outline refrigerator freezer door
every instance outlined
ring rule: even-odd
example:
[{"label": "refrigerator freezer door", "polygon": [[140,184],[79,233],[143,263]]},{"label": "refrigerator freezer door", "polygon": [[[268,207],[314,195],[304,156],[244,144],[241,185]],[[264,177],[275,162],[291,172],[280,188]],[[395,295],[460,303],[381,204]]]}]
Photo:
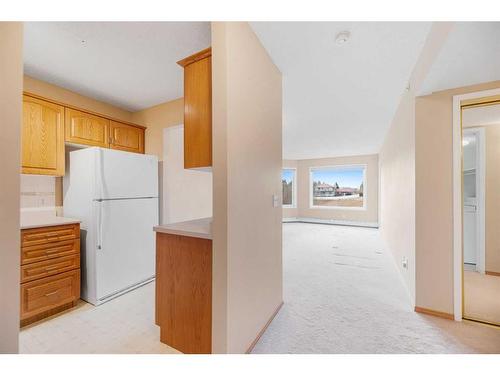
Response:
[{"label": "refrigerator freezer door", "polygon": [[155,276],[155,239],[153,228],[158,222],[158,198],[149,199],[123,199],[94,202],[96,209],[97,242],[96,259],[96,292],[98,304]]},{"label": "refrigerator freezer door", "polygon": [[121,151],[104,149],[97,149],[97,165],[95,169],[96,177],[96,195],[95,199],[110,199],[133,198],[158,197],[158,160],[156,156],[139,154]]}]

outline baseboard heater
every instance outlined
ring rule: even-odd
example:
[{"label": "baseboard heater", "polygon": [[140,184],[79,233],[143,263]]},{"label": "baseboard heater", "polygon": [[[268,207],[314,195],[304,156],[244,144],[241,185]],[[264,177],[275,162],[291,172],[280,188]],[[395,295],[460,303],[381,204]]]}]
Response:
[{"label": "baseboard heater", "polygon": [[375,228],[379,228],[379,224],[376,222],[361,222],[340,220],[324,219],[311,218],[297,217],[290,218],[283,218],[282,223],[302,223],[323,224],[334,225],[351,226],[358,227]]}]

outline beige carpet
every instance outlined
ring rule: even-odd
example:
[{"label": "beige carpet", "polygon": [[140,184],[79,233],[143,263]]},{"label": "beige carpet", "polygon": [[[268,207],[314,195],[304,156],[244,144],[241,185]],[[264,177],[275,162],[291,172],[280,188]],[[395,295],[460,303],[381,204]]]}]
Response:
[{"label": "beige carpet", "polygon": [[500,276],[493,276],[471,271],[464,271],[464,316],[475,319],[500,324]]},{"label": "beige carpet", "polygon": [[472,322],[457,322],[416,313],[412,309],[409,299],[391,256],[382,243],[378,230],[368,228],[298,223],[286,223],[283,227],[284,305],[255,347],[252,353],[500,353],[500,329]]}]

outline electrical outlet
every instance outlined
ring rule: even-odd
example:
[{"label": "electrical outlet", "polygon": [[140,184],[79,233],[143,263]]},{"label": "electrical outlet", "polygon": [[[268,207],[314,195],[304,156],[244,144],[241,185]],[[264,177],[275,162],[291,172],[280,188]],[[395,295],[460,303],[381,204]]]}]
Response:
[{"label": "electrical outlet", "polygon": [[402,258],[402,266],[404,269],[408,269],[408,260],[404,255]]}]

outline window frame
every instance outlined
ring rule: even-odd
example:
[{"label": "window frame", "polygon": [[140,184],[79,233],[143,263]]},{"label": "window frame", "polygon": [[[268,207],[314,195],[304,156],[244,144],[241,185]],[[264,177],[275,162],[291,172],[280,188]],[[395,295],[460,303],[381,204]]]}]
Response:
[{"label": "window frame", "polygon": [[283,180],[283,172],[286,171],[293,171],[292,180],[292,204],[288,205],[283,204],[283,191],[282,194],[282,201],[281,199],[282,204],[282,208],[297,208],[297,168],[295,167],[282,167],[282,176],[281,180]]},{"label": "window frame", "polygon": [[[368,187],[367,182],[366,173],[368,166],[367,164],[336,164],[338,165],[333,165],[317,166],[309,167],[309,209],[316,209],[337,210],[360,211],[367,211]],[[351,168],[353,169],[358,168],[363,168],[363,207],[354,207],[332,206],[318,206],[314,205],[313,172],[319,170],[344,169],[348,169]]]}]

